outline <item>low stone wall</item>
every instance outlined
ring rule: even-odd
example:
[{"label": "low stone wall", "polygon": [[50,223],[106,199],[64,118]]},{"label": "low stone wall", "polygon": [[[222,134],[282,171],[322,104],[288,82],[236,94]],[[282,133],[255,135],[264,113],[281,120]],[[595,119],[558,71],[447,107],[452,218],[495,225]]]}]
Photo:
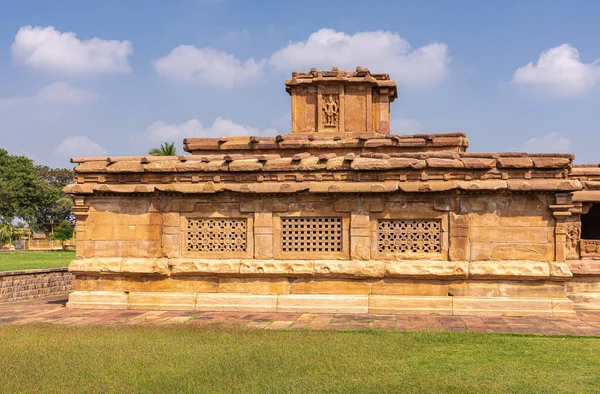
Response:
[{"label": "low stone wall", "polygon": [[68,272],[68,268],[63,268],[14,271],[0,272],[0,303],[40,298],[68,291],[74,290],[75,276]]}]

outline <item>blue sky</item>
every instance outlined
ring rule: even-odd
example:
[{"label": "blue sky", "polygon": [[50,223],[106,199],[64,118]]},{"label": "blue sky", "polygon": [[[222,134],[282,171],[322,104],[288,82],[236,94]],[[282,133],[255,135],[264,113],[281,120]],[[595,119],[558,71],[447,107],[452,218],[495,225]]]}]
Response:
[{"label": "blue sky", "polygon": [[164,141],[175,140],[181,152],[182,138],[236,134],[264,135],[290,132],[290,100],[283,87],[292,70],[305,71],[316,65],[319,69],[366,67],[375,72],[388,72],[399,84],[399,97],[391,106],[392,130],[395,134],[465,132],[470,139],[470,151],[573,152],[578,163],[598,163],[600,111],[600,23],[600,2],[592,1],[354,1],[299,2],[295,1],[176,0],[168,1],[50,1],[2,0],[0,7],[0,146],[15,154],[26,154],[42,164],[69,168],[68,157],[95,155],[141,155]]}]

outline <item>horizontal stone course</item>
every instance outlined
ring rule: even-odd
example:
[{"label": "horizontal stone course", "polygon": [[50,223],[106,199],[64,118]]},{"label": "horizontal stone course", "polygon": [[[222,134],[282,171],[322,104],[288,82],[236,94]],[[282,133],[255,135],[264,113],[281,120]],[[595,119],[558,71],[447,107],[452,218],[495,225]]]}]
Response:
[{"label": "horizontal stone course", "polygon": [[494,297],[373,295],[359,294],[278,294],[216,293],[133,292],[131,293],[102,291],[94,292],[79,291],[72,293],[67,304],[68,308],[108,309],[216,311],[261,312],[305,313],[398,314],[463,315],[508,316],[550,316],[575,317],[574,305],[591,304],[584,309],[598,309],[597,303],[589,303],[595,296],[580,297],[575,294],[572,299],[545,297],[531,298]]}]

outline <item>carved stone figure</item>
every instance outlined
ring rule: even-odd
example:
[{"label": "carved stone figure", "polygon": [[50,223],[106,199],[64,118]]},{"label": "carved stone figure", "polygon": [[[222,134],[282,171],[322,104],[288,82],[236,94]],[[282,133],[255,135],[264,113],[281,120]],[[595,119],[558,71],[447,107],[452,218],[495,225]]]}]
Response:
[{"label": "carved stone figure", "polygon": [[337,127],[338,123],[339,113],[339,103],[338,105],[339,96],[332,94],[328,94],[323,96],[324,102],[322,106],[323,114],[323,123],[325,127]]},{"label": "carved stone figure", "polygon": [[567,238],[567,259],[579,259],[578,245],[580,240],[581,234],[581,226],[578,222],[576,223],[568,223],[566,228]]}]

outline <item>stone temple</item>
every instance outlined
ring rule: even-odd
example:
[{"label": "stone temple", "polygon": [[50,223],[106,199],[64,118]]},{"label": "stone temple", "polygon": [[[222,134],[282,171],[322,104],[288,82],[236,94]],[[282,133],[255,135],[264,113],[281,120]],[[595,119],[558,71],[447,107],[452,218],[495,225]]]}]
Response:
[{"label": "stone temple", "polygon": [[168,157],[139,156],[74,158],[76,183],[64,189],[74,197],[77,222],[77,256],[68,269],[76,275],[76,291],[69,296],[68,308],[160,309],[218,311],[354,313],[396,314],[401,313],[571,316],[578,310],[600,309],[600,167],[573,165],[573,154],[467,153],[468,141],[464,134],[395,135],[390,133],[390,105],[397,96],[397,85],[385,74],[374,74],[360,67],[350,73],[339,70],[296,72],[285,83],[292,102],[292,133],[269,137],[225,136],[218,138],[188,138],[183,142],[188,155]]}]

